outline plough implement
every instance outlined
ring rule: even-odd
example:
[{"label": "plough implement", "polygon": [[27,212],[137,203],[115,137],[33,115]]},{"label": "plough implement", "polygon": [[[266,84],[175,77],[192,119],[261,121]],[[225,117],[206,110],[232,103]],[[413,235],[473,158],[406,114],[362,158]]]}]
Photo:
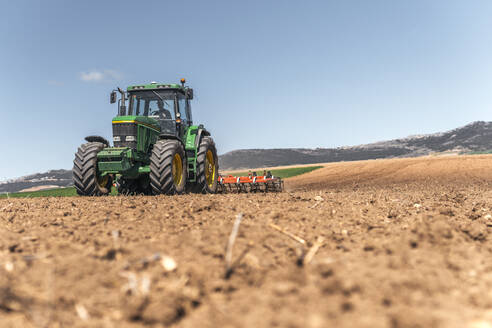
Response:
[{"label": "plough implement", "polygon": [[230,175],[226,176],[219,176],[218,179],[217,192],[235,192],[239,193],[244,192],[281,192],[284,188],[284,184],[282,179],[278,177],[270,176],[235,176]]}]

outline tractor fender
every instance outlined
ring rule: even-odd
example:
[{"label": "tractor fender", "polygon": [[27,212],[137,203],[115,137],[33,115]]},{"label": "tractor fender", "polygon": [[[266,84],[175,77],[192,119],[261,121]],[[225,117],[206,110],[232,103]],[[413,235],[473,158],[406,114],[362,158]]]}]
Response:
[{"label": "tractor fender", "polygon": [[85,140],[88,142],[98,142],[102,143],[108,147],[109,147],[109,141],[107,140],[103,137],[99,136],[95,136],[93,135],[94,136],[89,136],[85,137]]},{"label": "tractor fender", "polygon": [[202,138],[204,136],[209,136],[211,135],[209,131],[208,131],[202,126],[200,126],[198,130],[197,135],[195,139],[195,147],[197,150],[199,146]]},{"label": "tractor fender", "polygon": [[158,140],[164,140],[168,139],[177,140],[182,144],[183,148],[184,149],[185,149],[185,145],[181,139],[174,135],[168,134],[161,134],[158,136]]}]

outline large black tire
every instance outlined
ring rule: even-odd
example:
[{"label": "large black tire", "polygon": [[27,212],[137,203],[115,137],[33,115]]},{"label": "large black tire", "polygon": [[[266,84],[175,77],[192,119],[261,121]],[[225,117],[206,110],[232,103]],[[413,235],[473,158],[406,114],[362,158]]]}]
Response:
[{"label": "large black tire", "polygon": [[[217,153],[215,144],[212,138],[207,136],[208,137],[203,137],[198,148],[196,168],[196,184],[193,192],[202,193],[206,193],[213,194],[217,192],[219,166]],[[213,158],[213,163],[209,160]]]},{"label": "large black tire", "polygon": [[[161,140],[156,142],[153,148],[150,160],[150,183],[153,194],[163,194],[170,195],[184,193],[187,179],[187,167],[184,149],[181,143],[176,140]],[[179,163],[181,163],[181,167],[179,167]]]},{"label": "large black tire", "polygon": [[83,196],[100,196],[108,194],[110,191],[112,182],[110,177],[106,175],[105,177],[101,178],[98,176],[97,167],[97,154],[106,146],[102,143],[98,142],[87,142],[89,143],[82,144],[75,155],[73,170],[73,181],[77,194]]}]

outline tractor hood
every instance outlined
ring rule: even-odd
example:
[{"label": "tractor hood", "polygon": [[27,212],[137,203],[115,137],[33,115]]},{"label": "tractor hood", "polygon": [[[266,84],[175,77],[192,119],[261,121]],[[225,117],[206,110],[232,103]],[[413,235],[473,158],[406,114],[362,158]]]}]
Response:
[{"label": "tractor hood", "polygon": [[132,115],[128,116],[117,116],[112,119],[112,123],[114,124],[129,123],[140,124],[156,130],[160,132],[160,127],[158,121],[152,118],[144,116],[137,116]]},{"label": "tractor hood", "polygon": [[158,121],[152,118],[141,116],[115,116],[112,121],[113,137],[114,147],[128,147],[146,153],[149,151],[150,147],[156,140],[161,130]]}]

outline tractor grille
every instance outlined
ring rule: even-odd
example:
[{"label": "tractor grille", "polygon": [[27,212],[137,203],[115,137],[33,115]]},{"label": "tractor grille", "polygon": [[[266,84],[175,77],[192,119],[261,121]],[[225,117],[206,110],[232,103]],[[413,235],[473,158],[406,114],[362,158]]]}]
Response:
[{"label": "tractor grille", "polygon": [[[119,137],[121,141],[114,141],[114,147],[127,147],[131,148],[136,149],[137,143],[136,139],[137,137],[137,125],[133,123],[114,123],[113,126],[113,137]],[[126,141],[126,136],[134,136],[136,141]]]},{"label": "tractor grille", "polygon": [[119,162],[123,159],[120,157],[102,157],[104,158],[99,158],[98,161],[101,162]]}]

